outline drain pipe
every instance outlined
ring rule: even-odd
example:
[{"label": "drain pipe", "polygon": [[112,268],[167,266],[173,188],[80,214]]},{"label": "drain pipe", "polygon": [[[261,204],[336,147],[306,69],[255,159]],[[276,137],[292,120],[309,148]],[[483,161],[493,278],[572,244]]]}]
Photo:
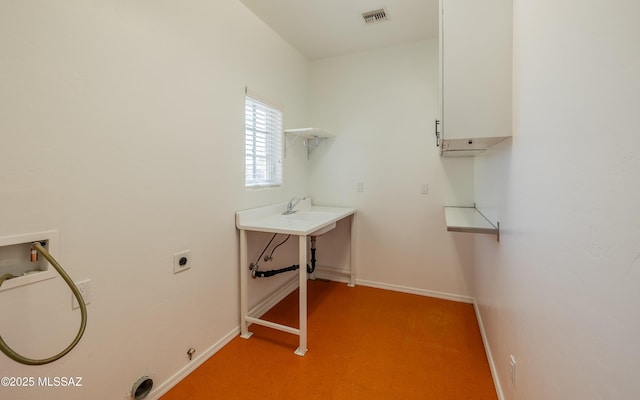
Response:
[{"label": "drain pipe", "polygon": [[[258,270],[257,265],[253,264],[253,268],[251,269],[252,277],[257,278],[270,277],[282,273],[292,271],[299,269],[299,264],[295,264],[285,268],[263,271]],[[309,274],[314,273],[316,265],[316,261],[315,255],[316,249],[315,245],[316,241],[316,236],[310,236],[311,244],[310,251],[311,249],[311,265],[307,264],[306,269]]]},{"label": "drain pipe", "polygon": [[311,261],[311,266],[307,265],[307,273],[312,273],[315,271],[316,263],[315,253],[316,251],[315,242],[316,244],[316,239],[315,235],[310,237],[311,245],[310,249],[311,253],[311,258],[310,263]]},{"label": "drain pipe", "polygon": [[297,265],[291,265],[291,266],[279,269],[263,271],[258,270],[253,272],[253,276],[258,278],[269,277],[274,276],[281,273],[292,271],[299,269],[299,265],[295,264]]}]

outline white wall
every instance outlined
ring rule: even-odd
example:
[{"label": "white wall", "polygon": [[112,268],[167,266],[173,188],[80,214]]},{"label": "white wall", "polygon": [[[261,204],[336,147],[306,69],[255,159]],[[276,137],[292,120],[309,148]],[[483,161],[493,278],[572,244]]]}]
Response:
[{"label": "white wall", "polygon": [[[332,131],[337,137],[325,140],[310,156],[310,192],[317,203],[351,206],[358,209],[357,240],[358,279],[362,283],[389,287],[395,285],[423,292],[430,291],[459,296],[470,295],[463,269],[470,264],[473,256],[472,236],[452,234],[446,231],[442,206],[446,204],[473,204],[473,160],[440,159],[432,126],[437,110],[438,49],[436,40],[428,40],[311,62],[310,107],[312,125]],[[324,264],[322,244],[320,238],[318,244],[318,263]],[[429,184],[429,195],[419,194],[422,183]],[[358,182],[364,183],[364,191],[360,193],[356,190]]]},{"label": "white wall", "polygon": [[[640,5],[632,1],[515,1],[514,138],[476,160],[476,196],[479,204],[498,216],[502,229],[500,244],[482,235],[476,238],[475,292],[505,399],[637,399],[640,387],[636,372],[640,369],[640,321],[637,308],[640,303],[640,215],[637,210],[640,194],[640,141],[637,112],[640,101],[640,27],[637,23]],[[508,357],[512,353],[517,361],[516,388],[511,387]]]},{"label": "white wall", "polygon": [[[307,189],[305,149],[289,150],[285,166],[285,186],[279,189],[246,191],[243,183],[244,89],[246,85],[284,105],[286,126],[299,126],[307,121],[308,62],[235,0],[162,2],[155,1],[61,2],[29,0],[0,2],[0,236],[56,229],[60,235],[59,258],[74,280],[92,279],[93,291],[86,334],[76,349],[62,360],[43,367],[26,367],[0,356],[2,376],[83,376],[83,388],[3,388],[1,397],[16,399],[124,399],[134,381],[143,374],[151,375],[158,386],[189,363],[184,352],[193,346],[199,355],[237,329],[239,321],[238,244],[233,215],[236,210],[283,201]],[[49,356],[66,346],[77,330],[79,312],[70,310],[71,294],[60,278],[0,293],[0,335],[18,351],[33,357]],[[192,269],[174,276],[172,272],[172,254],[187,248],[192,250]]]}]

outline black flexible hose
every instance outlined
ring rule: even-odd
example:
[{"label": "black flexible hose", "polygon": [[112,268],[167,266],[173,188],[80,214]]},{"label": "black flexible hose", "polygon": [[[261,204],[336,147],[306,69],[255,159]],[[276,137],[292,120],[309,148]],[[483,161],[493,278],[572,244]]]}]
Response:
[{"label": "black flexible hose", "polygon": [[264,254],[277,235],[277,233],[274,233],[270,240],[258,258],[255,264],[256,268],[257,267]]},{"label": "black flexible hose", "polygon": [[288,241],[291,236],[290,233],[284,240],[273,248],[271,252],[269,257],[272,258],[274,253],[277,248],[283,244]]},{"label": "black flexible hose", "polygon": [[256,277],[270,277],[281,273],[298,270],[299,269],[299,265],[291,265],[291,266],[279,269],[264,271],[256,271],[255,274]]}]

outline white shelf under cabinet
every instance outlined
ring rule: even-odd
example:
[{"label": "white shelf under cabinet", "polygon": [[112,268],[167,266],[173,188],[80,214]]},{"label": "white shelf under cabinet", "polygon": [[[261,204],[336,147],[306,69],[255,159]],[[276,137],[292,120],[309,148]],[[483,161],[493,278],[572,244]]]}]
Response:
[{"label": "white shelf under cabinet", "polygon": [[458,139],[440,140],[441,156],[446,157],[461,157],[476,156],[487,149],[508,138],[509,137],[490,137],[486,138],[464,139]]},{"label": "white shelf under cabinet", "polygon": [[480,233],[487,234],[496,234],[499,241],[499,222],[497,226],[492,223],[474,207],[454,207],[444,206],[447,231],[458,232]]}]

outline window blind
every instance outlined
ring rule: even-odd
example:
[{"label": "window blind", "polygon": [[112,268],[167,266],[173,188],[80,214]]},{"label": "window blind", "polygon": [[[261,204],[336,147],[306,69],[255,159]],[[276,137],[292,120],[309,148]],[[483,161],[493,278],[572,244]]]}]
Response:
[{"label": "window blind", "polygon": [[245,187],[277,186],[282,184],[282,135],[282,112],[275,108],[247,94],[246,98],[245,113],[246,124],[245,135]]}]

